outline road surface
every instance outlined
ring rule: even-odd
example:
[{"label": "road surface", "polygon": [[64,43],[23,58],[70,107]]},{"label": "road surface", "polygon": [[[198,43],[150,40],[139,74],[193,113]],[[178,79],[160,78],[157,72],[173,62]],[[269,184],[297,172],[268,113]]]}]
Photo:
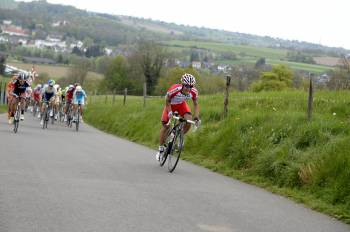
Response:
[{"label": "road surface", "polygon": [[101,132],[84,124],[78,133],[64,126],[50,124],[47,130],[41,129],[38,120],[26,114],[26,120],[20,123],[18,134],[14,134],[3,113],[0,117],[0,232],[118,232],[122,231],[133,232],[181,232],[297,232],[350,232],[350,227],[329,217],[313,211],[284,198],[261,189],[212,172],[200,167],[181,161],[173,174],[168,173],[166,168],[159,167],[154,157],[155,151],[143,146]]}]

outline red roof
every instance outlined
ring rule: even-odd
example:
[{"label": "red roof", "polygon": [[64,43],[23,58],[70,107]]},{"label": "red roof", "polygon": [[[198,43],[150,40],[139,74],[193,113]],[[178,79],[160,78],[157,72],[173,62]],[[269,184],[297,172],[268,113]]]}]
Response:
[{"label": "red roof", "polygon": [[6,27],[8,28],[4,28],[3,32],[8,33],[15,33],[24,35],[28,36],[29,35],[26,30],[21,29],[16,27]]}]

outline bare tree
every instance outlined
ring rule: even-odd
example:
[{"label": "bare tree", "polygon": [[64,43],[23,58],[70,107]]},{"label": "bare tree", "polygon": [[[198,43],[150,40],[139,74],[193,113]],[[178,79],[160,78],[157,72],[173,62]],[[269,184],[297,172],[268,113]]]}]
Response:
[{"label": "bare tree", "polygon": [[345,69],[348,74],[350,74],[350,57],[346,56],[343,56],[341,59],[342,68]]},{"label": "bare tree", "polygon": [[88,59],[80,58],[77,59],[73,61],[73,65],[69,70],[68,77],[68,81],[71,83],[79,83],[82,85],[84,84],[87,74],[90,68],[90,63]]},{"label": "bare tree", "polygon": [[154,42],[150,41],[142,41],[138,43],[138,48],[136,52],[139,59],[140,64],[142,68],[145,79],[147,86],[147,94],[151,94],[154,90],[155,87],[160,76],[166,54],[165,48],[158,44]]}]

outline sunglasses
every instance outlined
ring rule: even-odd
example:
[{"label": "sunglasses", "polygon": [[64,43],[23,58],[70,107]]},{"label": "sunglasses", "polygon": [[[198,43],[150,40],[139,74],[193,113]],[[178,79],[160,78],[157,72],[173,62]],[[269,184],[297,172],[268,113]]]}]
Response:
[{"label": "sunglasses", "polygon": [[184,85],[185,88],[193,88],[193,85]]}]

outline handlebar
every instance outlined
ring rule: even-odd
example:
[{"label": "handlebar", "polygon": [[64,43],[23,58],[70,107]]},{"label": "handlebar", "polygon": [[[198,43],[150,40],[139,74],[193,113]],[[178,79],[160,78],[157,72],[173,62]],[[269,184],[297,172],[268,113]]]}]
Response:
[{"label": "handlebar", "polygon": [[181,122],[185,122],[190,124],[197,125],[197,123],[196,122],[191,120],[187,120],[181,117],[177,116],[173,116],[173,118],[180,121]]}]

